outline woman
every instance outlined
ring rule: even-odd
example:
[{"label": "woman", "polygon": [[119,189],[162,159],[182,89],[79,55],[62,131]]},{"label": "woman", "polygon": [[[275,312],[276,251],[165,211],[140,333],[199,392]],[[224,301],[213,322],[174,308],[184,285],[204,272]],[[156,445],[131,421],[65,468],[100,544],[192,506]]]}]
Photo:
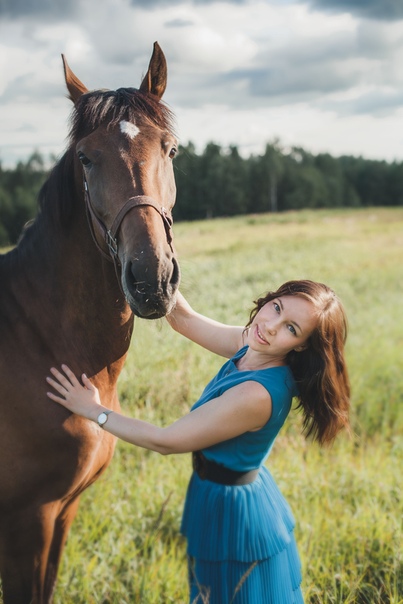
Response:
[{"label": "woman", "polygon": [[196,313],[179,293],[174,311],[166,318],[175,330],[207,349],[229,359],[206,387],[201,397],[193,406],[191,412],[166,428],[161,428],[140,420],[128,418],[103,407],[97,390],[86,376],[82,376],[82,385],[66,365],[62,366],[63,374],[53,367],[47,381],[58,393],[49,392],[48,396],[71,411],[95,422],[116,436],[130,443],[164,454],[192,452],[194,469],[187,492],[181,530],[188,540],[190,601],[211,604],[302,604],[300,564],[293,534],[294,520],[288,505],[264,465],[276,437],[290,410],[292,398],[298,396],[305,433],[323,444],[332,441],[341,428],[348,427],[349,385],[344,353],[346,334],[346,317],[341,303],[333,291],[323,284],[304,280],[287,282],[277,290],[257,300],[245,328],[221,324]]}]

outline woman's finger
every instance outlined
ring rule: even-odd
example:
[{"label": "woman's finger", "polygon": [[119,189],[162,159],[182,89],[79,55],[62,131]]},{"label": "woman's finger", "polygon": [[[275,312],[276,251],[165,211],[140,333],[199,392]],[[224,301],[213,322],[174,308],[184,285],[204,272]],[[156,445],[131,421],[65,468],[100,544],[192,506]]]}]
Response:
[{"label": "woman's finger", "polygon": [[66,374],[70,381],[73,386],[81,386],[80,382],[77,379],[75,375],[67,365],[63,364],[61,366],[65,374]]},{"label": "woman's finger", "polygon": [[51,372],[57,379],[65,388],[67,390],[72,386],[71,382],[59,371],[55,368],[53,366],[50,370]]},{"label": "woman's finger", "polygon": [[65,405],[66,404],[66,400],[64,398],[60,398],[60,397],[51,392],[47,392],[47,396],[54,401],[63,405]]},{"label": "woman's finger", "polygon": [[68,390],[61,384],[57,381],[53,379],[50,377],[46,377],[46,381],[56,390],[61,394],[64,396],[68,393]]},{"label": "woman's finger", "polygon": [[88,390],[95,391],[96,389],[96,388],[92,383],[85,373],[83,373],[82,376],[82,381],[85,386]]}]

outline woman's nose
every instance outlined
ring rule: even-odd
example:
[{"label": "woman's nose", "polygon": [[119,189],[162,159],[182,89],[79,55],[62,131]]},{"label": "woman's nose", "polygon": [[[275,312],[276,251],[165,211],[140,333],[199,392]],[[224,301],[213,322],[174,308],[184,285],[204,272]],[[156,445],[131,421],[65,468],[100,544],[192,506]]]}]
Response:
[{"label": "woman's nose", "polygon": [[276,333],[276,324],[272,322],[268,323],[267,322],[265,326],[267,331],[270,335],[275,335]]}]

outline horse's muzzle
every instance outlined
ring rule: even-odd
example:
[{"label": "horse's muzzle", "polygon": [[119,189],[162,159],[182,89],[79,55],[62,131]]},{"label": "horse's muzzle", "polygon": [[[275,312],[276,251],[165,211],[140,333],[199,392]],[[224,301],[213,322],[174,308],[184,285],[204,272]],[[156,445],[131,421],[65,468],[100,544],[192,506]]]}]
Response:
[{"label": "horse's muzzle", "polygon": [[163,317],[171,311],[175,301],[175,295],[179,285],[180,277],[180,271],[178,263],[173,256],[169,265],[170,272],[166,266],[165,274],[159,279],[152,283],[139,279],[139,266],[134,262],[127,265],[122,273],[122,284],[126,299],[133,313],[140,318],[149,319],[157,319]]}]

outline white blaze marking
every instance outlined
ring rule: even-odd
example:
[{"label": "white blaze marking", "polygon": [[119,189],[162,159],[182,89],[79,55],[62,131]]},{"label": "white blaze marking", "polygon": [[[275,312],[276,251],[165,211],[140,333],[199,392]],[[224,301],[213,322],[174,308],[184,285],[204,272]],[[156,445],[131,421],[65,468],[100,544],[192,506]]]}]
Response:
[{"label": "white blaze marking", "polygon": [[120,127],[121,132],[129,137],[129,138],[133,139],[138,135],[140,131],[138,127],[133,123],[132,123],[125,121],[121,121],[119,125]]}]

